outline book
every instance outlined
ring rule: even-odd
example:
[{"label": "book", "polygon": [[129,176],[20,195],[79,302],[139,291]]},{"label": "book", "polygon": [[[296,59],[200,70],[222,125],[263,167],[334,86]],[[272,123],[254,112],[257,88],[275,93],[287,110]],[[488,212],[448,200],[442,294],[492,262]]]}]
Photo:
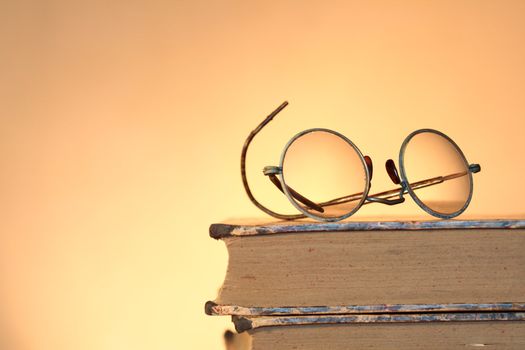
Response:
[{"label": "book", "polygon": [[350,325],[361,324],[386,323],[419,323],[452,322],[480,322],[503,321],[525,321],[525,312],[447,312],[443,313],[398,313],[378,314],[336,315],[312,315],[290,316],[233,316],[232,320],[238,333],[263,327],[282,326],[305,326],[335,324],[346,324]]},{"label": "book", "polygon": [[525,310],[525,219],[504,220],[359,221],[327,223],[306,221],[259,223],[229,223],[215,224],[210,227],[210,237],[222,240],[228,249],[229,261],[225,280],[216,299],[205,304],[206,314],[247,316],[280,315],[301,315],[387,313],[493,311],[515,312]]},{"label": "book", "polygon": [[[470,314],[389,315],[315,316],[318,320],[312,324],[303,324],[301,319],[313,316],[265,316],[252,318],[240,317],[234,321],[237,326],[244,327],[250,322],[250,331],[237,335],[249,334],[249,341],[242,350],[280,350],[288,349],[315,350],[320,349],[341,350],[345,349],[410,350],[441,350],[496,349],[516,350],[525,348],[525,324],[522,313],[468,313]],[[362,322],[356,321],[359,317]]]}]

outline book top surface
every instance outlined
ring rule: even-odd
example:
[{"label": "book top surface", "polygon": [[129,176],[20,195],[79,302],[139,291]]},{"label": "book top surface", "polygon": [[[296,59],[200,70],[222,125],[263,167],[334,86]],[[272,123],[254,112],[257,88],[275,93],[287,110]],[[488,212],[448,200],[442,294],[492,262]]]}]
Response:
[{"label": "book top surface", "polygon": [[432,230],[455,229],[521,229],[525,228],[525,215],[518,218],[472,218],[445,220],[437,219],[410,219],[368,218],[355,219],[338,222],[319,222],[311,220],[287,221],[263,220],[259,219],[255,220],[232,220],[221,223],[211,224],[209,232],[211,237],[217,239],[236,236],[247,236],[289,233],[312,232],[368,231],[385,230]]}]

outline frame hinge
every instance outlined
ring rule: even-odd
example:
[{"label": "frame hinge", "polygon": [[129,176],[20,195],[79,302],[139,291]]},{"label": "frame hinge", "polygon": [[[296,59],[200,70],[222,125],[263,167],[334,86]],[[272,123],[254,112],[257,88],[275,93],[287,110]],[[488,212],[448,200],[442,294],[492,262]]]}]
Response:
[{"label": "frame hinge", "polygon": [[481,169],[480,165],[478,164],[470,164],[468,168],[470,172],[475,173],[479,172]]},{"label": "frame hinge", "polygon": [[282,168],[277,166],[265,166],[263,170],[264,175],[279,174],[283,173],[282,172]]}]

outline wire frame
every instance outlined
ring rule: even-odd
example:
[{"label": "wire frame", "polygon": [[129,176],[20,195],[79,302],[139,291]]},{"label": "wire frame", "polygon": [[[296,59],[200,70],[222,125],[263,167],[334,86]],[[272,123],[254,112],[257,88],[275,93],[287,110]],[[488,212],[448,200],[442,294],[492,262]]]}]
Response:
[{"label": "wire frame", "polygon": [[413,132],[406,137],[401,146],[399,156],[400,177],[402,181],[402,185],[419,207],[429,214],[442,219],[451,219],[463,213],[469,205],[472,198],[473,190],[473,181],[472,172],[468,170],[466,175],[469,176],[469,193],[467,199],[462,207],[458,210],[450,214],[446,214],[435,211],[423,203],[412,188],[408,180],[406,172],[404,159],[407,146],[414,136],[423,133],[431,133],[439,135],[445,139],[453,146],[464,163],[465,168],[469,170],[469,164],[464,154],[456,143],[452,139],[442,132],[432,129],[420,129]]},{"label": "wire frame", "polygon": [[[386,171],[394,183],[401,186],[397,188],[369,195],[372,175],[372,161],[370,157],[364,156],[354,143],[343,135],[332,130],[319,128],[309,129],[296,134],[286,145],[282,153],[279,166],[266,166],[263,171],[278,189],[283,192],[295,208],[300,211],[300,214],[283,214],[275,212],[259,202],[251,191],[246,174],[246,156],[250,145],[253,139],[274,117],[289,104],[285,101],[275,110],[266,117],[248,136],[244,144],[241,155],[241,177],[247,195],[252,203],[261,210],[269,215],[279,219],[286,220],[299,219],[307,217],[320,221],[330,222],[342,220],[354,214],[363,204],[378,203],[389,205],[401,204],[405,201],[404,194],[409,193],[415,202],[426,212],[438,218],[449,219],[460,215],[468,206],[472,198],[473,186],[473,180],[472,173],[478,173],[481,169],[479,164],[469,164],[459,146],[445,134],[433,129],[421,129],[413,132],[407,136],[401,146],[399,157],[400,175],[396,169],[395,163],[390,159],[386,162]],[[317,131],[331,133],[345,142],[355,151],[361,162],[366,175],[365,187],[363,191],[322,203],[320,205],[332,205],[337,202],[343,204],[342,200],[351,201],[359,199],[359,203],[349,212],[339,217],[326,217],[313,214],[299,204],[298,201],[312,208],[318,205],[294,190],[285,183],[285,170],[283,166],[286,154],[293,142],[308,133]],[[422,133],[431,133],[441,136],[453,146],[464,164],[469,178],[469,189],[468,198],[460,209],[450,214],[446,214],[435,211],[421,201],[413,190],[441,183],[436,181],[450,180],[452,175],[426,179],[409,184],[406,172],[404,159],[407,146],[413,137]]]},{"label": "wire frame", "polygon": [[[321,128],[315,128],[309,129],[300,132],[291,138],[285,146],[281,156],[279,166],[281,170],[279,177],[280,180],[283,185],[283,190],[288,199],[296,209],[305,215],[316,220],[321,221],[330,222],[339,221],[349,217],[355,213],[366,201],[370,188],[370,177],[369,170],[366,164],[364,156],[357,146],[349,139],[343,135],[333,130]],[[293,143],[301,137],[312,132],[324,132],[332,134],[340,138],[348,144],[358,155],[366,175],[365,187],[363,189],[363,194],[358,204],[349,212],[338,217],[326,217],[313,214],[299,205],[291,193],[286,183],[285,178],[286,169],[284,167],[284,161],[288,150]]]}]

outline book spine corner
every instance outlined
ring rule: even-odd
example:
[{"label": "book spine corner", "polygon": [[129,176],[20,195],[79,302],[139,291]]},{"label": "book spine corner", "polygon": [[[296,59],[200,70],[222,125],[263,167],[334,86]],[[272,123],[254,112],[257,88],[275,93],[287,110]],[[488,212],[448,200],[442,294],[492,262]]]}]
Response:
[{"label": "book spine corner", "polygon": [[241,333],[252,329],[252,320],[249,319],[245,317],[239,316],[232,316],[232,320],[234,324],[235,328],[238,333]]},{"label": "book spine corner", "polygon": [[215,310],[215,309],[218,304],[212,301],[207,301],[205,304],[204,308],[206,316],[207,315],[217,315],[217,313]]},{"label": "book spine corner", "polygon": [[235,229],[235,225],[219,224],[211,224],[209,228],[209,235],[210,237],[218,240],[221,239],[231,236],[231,232]]}]

